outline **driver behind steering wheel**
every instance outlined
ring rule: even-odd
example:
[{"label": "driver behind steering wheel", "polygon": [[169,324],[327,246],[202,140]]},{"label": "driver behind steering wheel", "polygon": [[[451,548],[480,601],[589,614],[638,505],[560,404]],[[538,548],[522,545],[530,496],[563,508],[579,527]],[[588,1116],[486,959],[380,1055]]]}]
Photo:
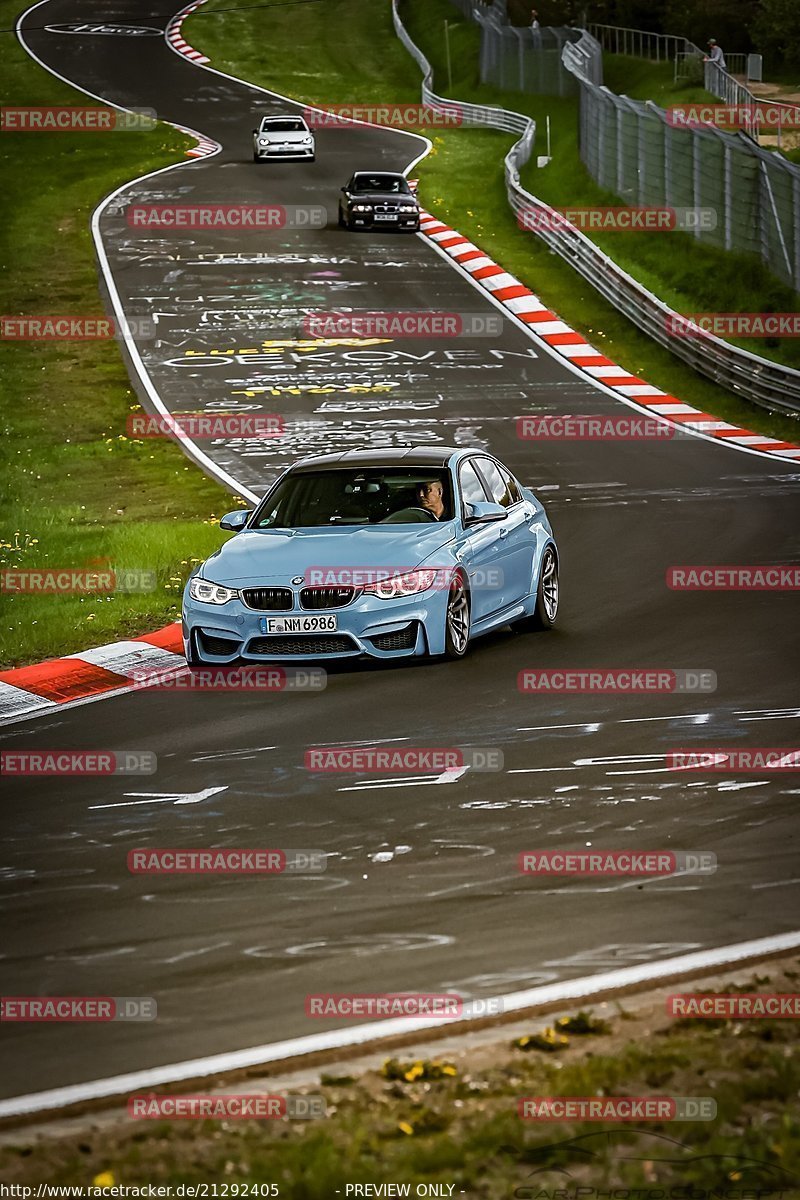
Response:
[{"label": "driver behind steering wheel", "polygon": [[419,506],[427,511],[437,520],[445,519],[445,507],[443,501],[443,486],[440,480],[436,479],[430,481],[418,483],[416,487],[416,495]]}]

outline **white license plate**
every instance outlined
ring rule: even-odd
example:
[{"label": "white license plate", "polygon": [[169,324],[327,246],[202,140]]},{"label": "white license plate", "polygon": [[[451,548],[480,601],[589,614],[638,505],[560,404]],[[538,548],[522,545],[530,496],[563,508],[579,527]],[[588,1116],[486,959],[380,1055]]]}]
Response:
[{"label": "white license plate", "polygon": [[329,632],[337,630],[337,619],[336,615],[321,614],[312,616],[283,617],[271,618],[266,619],[266,633],[273,634],[283,634]]},{"label": "white license plate", "polygon": [[375,221],[394,221],[398,219],[397,214],[387,214],[375,213]]}]

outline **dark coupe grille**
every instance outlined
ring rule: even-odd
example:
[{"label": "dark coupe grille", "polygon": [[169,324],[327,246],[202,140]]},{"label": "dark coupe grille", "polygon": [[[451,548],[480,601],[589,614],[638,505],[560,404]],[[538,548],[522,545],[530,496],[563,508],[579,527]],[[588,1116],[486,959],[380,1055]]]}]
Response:
[{"label": "dark coupe grille", "polygon": [[355,594],[355,589],[351,587],[324,587],[320,586],[303,588],[300,593],[300,604],[303,609],[326,609],[343,607],[351,602]]},{"label": "dark coupe grille", "polygon": [[379,202],[374,205],[374,211],[382,213],[397,213],[399,209],[398,203],[386,202]]},{"label": "dark coupe grille", "polygon": [[357,649],[350,637],[343,635],[305,635],[295,636],[287,635],[253,639],[248,646],[247,653],[270,655],[320,655],[344,653]]},{"label": "dark coupe grille", "polygon": [[291,610],[293,603],[293,593],[289,588],[275,587],[245,588],[242,593],[245,604],[250,608],[265,611],[284,611]]},{"label": "dark coupe grille", "polygon": [[387,651],[412,649],[416,642],[417,633],[415,624],[411,623],[406,629],[389,633],[376,635],[370,638],[376,649]]}]

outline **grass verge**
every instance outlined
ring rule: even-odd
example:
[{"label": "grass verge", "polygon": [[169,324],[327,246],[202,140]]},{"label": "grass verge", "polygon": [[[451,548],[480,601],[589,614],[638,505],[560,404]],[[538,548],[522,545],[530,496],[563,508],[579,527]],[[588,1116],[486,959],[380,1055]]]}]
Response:
[{"label": "grass verge", "polygon": [[[628,369],[700,409],[768,435],[795,441],[800,435],[799,422],[761,410],[699,376],[636,329],[534,235],[520,231],[506,201],[501,160],[514,139],[494,130],[447,130],[433,137],[435,151],[414,170],[421,180],[422,200],[435,214],[455,225],[541,296],[562,318]],[[211,0],[184,23],[187,40],[210,55],[214,66],[302,101],[325,103],[419,100],[420,73],[393,33],[389,4],[366,7],[361,0],[329,0],[316,7],[299,40],[295,10],[226,12],[225,0]],[[541,132],[550,115],[555,160],[543,171],[529,166],[523,181],[532,192],[552,204],[619,204],[619,199],[597,188],[582,166],[577,151],[577,100],[506,93],[480,84],[477,71],[477,28],[459,17],[449,0],[404,0],[400,11],[411,35],[433,63],[440,92],[447,77],[442,29],[449,22],[454,97],[512,107],[536,117]],[[596,241],[626,269],[679,311],[736,311],[745,303],[754,310],[789,311],[796,307],[797,295],[776,282],[756,260],[699,246],[686,235],[635,234],[598,237]],[[695,89],[680,92],[681,99],[693,99]],[[669,80],[658,77],[658,88],[669,89]],[[772,354],[751,340],[748,348]],[[800,346],[791,346],[786,354],[800,354]]]},{"label": "grass verge", "polygon": [[[797,1196],[800,1185],[800,1120],[795,1102],[800,1082],[796,1020],[668,1018],[662,992],[638,999],[627,1009],[616,1003],[603,1004],[596,1012],[530,1022],[523,1038],[501,1031],[436,1058],[400,1056],[358,1076],[328,1071],[302,1090],[325,1097],[327,1117],[316,1121],[131,1121],[82,1129],[0,1149],[0,1172],[6,1184],[107,1185],[215,1184],[221,1189],[208,1195],[244,1196],[246,1187],[276,1185],[276,1194],[289,1200],[321,1200],[360,1194],[346,1189],[356,1183],[408,1185],[411,1197],[419,1184],[437,1184],[446,1190],[430,1194],[526,1200],[600,1200],[596,1188],[646,1189],[619,1193],[623,1200],[748,1200]],[[517,1098],[652,1096],[711,1098],[717,1105],[712,1120],[554,1123],[523,1120],[517,1114]],[[674,989],[690,992],[791,992],[797,989],[798,962],[769,963],[754,976]],[[280,1093],[266,1081],[226,1090]],[[372,1190],[360,1195],[404,1195]]]},{"label": "grass verge", "polygon": [[[133,442],[125,438],[126,417],[139,407],[116,342],[0,342],[3,379],[1,463],[5,483],[0,501],[0,569],[72,568],[102,562],[113,568],[155,571],[156,591],[126,595],[4,595],[0,626],[0,663],[10,667],[146,631],[177,618],[181,584],[193,559],[206,557],[224,535],[211,527],[211,516],[230,506],[225,491],[205,477],[172,442]],[[100,199],[131,178],[177,161],[193,141],[161,123],[153,132],[87,133],[3,133],[0,146],[5,196],[0,242],[5,270],[0,290],[1,312],[16,315],[103,315],[89,219]],[[82,105],[94,103],[37,67],[14,38],[5,37],[3,104]],[[0,7],[4,27],[12,25],[18,8],[4,0]]]}]

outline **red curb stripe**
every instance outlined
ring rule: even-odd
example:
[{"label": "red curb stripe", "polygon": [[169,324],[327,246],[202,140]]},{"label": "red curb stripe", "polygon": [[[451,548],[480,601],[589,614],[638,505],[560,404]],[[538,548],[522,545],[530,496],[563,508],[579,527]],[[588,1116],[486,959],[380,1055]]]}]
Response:
[{"label": "red curb stripe", "polygon": [[478,280],[506,273],[503,268],[495,264],[496,265],[486,266],[479,269],[473,273],[473,277]]},{"label": "red curb stripe", "polygon": [[[533,312],[522,312],[515,314],[522,321],[532,324],[541,323],[559,320],[556,314],[546,309]],[[547,335],[541,335],[543,338]]]},{"label": "red curb stripe", "polygon": [[492,294],[494,298],[503,301],[522,297],[523,296],[529,296],[533,297],[533,293],[526,286],[519,284],[511,285],[495,290]]},{"label": "red curb stripe", "polygon": [[131,640],[144,642],[157,647],[183,654],[182,636],[180,624],[172,624],[148,634],[142,635]]},{"label": "red curb stripe", "polygon": [[457,257],[461,263],[477,258],[487,257],[486,256],[483,251],[478,249],[472,249],[463,254],[455,255],[452,257]]},{"label": "red curb stripe", "polygon": [[[543,334],[542,336],[550,345],[578,345],[587,344],[586,338],[579,334],[574,332],[564,332],[562,333]],[[555,319],[560,320],[557,316]]]},{"label": "red curb stripe", "polygon": [[131,682],[128,678],[82,660],[63,658],[23,667],[0,673],[0,680],[40,697],[60,703],[128,686]]},{"label": "red curb stripe", "polygon": [[[599,366],[610,366],[617,367],[616,363],[604,356],[599,352],[594,355],[588,355],[576,356],[571,359],[572,364],[580,367]],[[591,376],[592,379],[599,383],[603,382],[602,378]],[[652,397],[654,402],[656,397]],[[665,399],[660,397],[659,400]]]},{"label": "red curb stripe", "polygon": [[679,423],[690,423],[698,421],[706,421],[715,422],[721,419],[711,414],[699,411],[695,411],[690,413],[679,413],[661,414],[671,421]]}]

